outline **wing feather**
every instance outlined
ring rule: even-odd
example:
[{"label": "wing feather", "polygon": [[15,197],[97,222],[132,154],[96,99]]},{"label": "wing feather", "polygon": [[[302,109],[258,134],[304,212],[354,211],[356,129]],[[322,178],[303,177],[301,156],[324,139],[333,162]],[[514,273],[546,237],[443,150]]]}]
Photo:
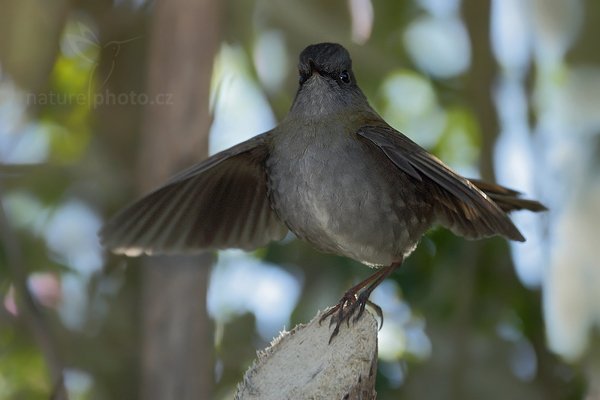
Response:
[{"label": "wing feather", "polygon": [[115,216],[104,226],[100,233],[103,244],[114,252],[132,255],[158,253],[191,252],[211,249],[232,248],[253,249],[285,236],[287,229],[271,208],[267,193],[267,182],[264,163],[268,155],[268,143],[270,132],[256,137],[215,155],[175,176],[165,185],[130,205]]},{"label": "wing feather", "polygon": [[445,226],[457,233],[470,238],[475,238],[500,234],[512,240],[524,241],[525,239],[506,214],[494,201],[467,179],[459,175],[434,156],[429,153],[405,136],[388,126],[366,126],[358,131],[358,135],[376,145],[400,170],[426,184],[432,185],[432,189],[437,195],[433,205],[439,221]]}]

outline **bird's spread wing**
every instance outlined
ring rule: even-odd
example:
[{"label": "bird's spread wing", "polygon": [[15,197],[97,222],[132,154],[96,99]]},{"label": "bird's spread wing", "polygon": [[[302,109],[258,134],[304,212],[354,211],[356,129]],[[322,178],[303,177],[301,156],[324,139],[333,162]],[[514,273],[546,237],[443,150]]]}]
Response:
[{"label": "bird's spread wing", "polygon": [[457,233],[470,238],[475,238],[500,234],[510,239],[524,242],[524,238],[503,210],[481,190],[468,180],[454,172],[441,161],[405,136],[388,126],[365,126],[358,131],[358,135],[376,145],[400,170],[426,185],[433,185],[433,191],[437,194],[434,206],[439,222]]},{"label": "bird's spread wing", "polygon": [[104,245],[115,252],[130,255],[158,253],[190,252],[208,249],[231,248],[253,249],[284,237],[287,229],[272,210],[267,195],[267,184],[264,162],[268,154],[268,140],[270,133],[258,136],[213,156],[175,176],[165,185],[127,207],[108,222],[100,232],[101,239]]}]

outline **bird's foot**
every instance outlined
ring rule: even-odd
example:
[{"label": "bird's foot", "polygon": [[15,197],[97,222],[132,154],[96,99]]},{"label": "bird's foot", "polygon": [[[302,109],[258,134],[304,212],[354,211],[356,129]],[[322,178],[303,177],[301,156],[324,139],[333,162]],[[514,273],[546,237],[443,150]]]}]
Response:
[{"label": "bird's foot", "polygon": [[357,295],[356,293],[346,292],[337,304],[326,311],[319,321],[320,323],[329,317],[331,317],[329,327],[335,323],[335,327],[328,342],[331,343],[334,337],[338,335],[341,324],[345,321],[348,328],[351,318],[353,323],[357,322],[363,314],[367,304],[372,307],[381,321],[380,328],[383,323],[383,314],[381,308],[377,305],[369,300],[370,291],[364,291]]},{"label": "bird's foot", "polygon": [[[328,309],[319,320],[319,324],[320,324],[329,317],[333,315],[337,312],[338,321],[344,314],[344,308],[348,307],[357,301],[357,296],[355,291],[351,290],[347,291],[336,305]],[[330,327],[334,320],[334,319],[333,316],[330,321]]]}]

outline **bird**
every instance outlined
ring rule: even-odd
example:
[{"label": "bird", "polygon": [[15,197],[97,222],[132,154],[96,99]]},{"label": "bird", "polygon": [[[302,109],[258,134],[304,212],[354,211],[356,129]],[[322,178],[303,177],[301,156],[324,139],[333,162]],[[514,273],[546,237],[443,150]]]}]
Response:
[{"label": "bird", "polygon": [[143,254],[184,253],[231,248],[253,250],[285,237],[289,231],[318,250],[346,257],[375,268],[374,273],[345,292],[337,304],[323,314],[321,321],[331,316],[330,326],[335,323],[330,342],[338,333],[343,322],[356,321],[363,313],[373,290],[401,265],[415,248],[423,235],[433,226],[439,225],[465,238],[476,239],[498,235],[514,241],[525,241],[524,237],[507,214],[516,210],[543,211],[547,208],[538,201],[522,198],[519,192],[499,185],[461,176],[436,157],[387,123],[371,106],[356,81],[349,52],[338,43],[320,43],[307,46],[300,54],[298,67],[299,77],[298,88],[289,112],[275,128],[214,155],[176,175],[162,186],[126,207],[107,222],[100,232],[101,244],[116,253],[132,256]]}]

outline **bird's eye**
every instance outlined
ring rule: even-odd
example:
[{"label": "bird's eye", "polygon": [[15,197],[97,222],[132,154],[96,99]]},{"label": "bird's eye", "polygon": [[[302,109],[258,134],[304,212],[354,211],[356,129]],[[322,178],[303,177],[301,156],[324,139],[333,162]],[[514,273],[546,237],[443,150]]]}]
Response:
[{"label": "bird's eye", "polygon": [[347,84],[350,83],[350,75],[347,70],[345,70],[340,73],[339,78],[341,81]]},{"label": "bird's eye", "polygon": [[300,73],[299,76],[299,84],[302,85],[307,81],[308,77],[308,75],[303,73]]}]

